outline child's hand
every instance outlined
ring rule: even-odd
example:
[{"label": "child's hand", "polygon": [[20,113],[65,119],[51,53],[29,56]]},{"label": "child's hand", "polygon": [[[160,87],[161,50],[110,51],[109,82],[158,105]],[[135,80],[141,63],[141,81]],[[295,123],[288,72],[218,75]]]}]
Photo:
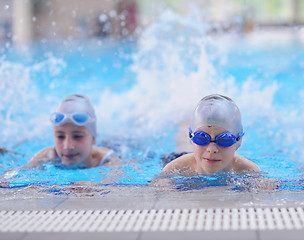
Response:
[{"label": "child's hand", "polygon": [[277,189],[279,185],[280,185],[278,180],[274,179],[270,179],[262,178],[260,179],[255,179],[254,183],[253,181],[253,186],[255,186],[257,190],[270,190],[272,191]]},{"label": "child's hand", "polygon": [[275,179],[259,178],[255,178],[257,179],[251,179],[249,183],[248,181],[246,185],[248,191],[254,192],[267,191],[273,191],[277,189],[280,185],[279,181]]},{"label": "child's hand", "polygon": [[20,168],[13,168],[15,169],[10,169],[4,172],[1,176],[2,179],[9,179],[14,177],[17,176],[20,170]]},{"label": "child's hand", "polygon": [[157,188],[158,191],[162,192],[175,191],[176,189],[176,188],[171,179],[167,178],[158,178],[153,180],[149,183],[148,184],[149,186]]},{"label": "child's hand", "polygon": [[80,181],[76,182],[71,182],[71,185],[65,187],[65,191],[72,193],[74,193],[79,194],[77,193],[85,194],[85,196],[94,196],[97,191],[96,186],[98,186],[98,184],[93,182],[87,181]]},{"label": "child's hand", "polygon": [[0,188],[4,188],[9,186],[9,182],[1,181],[0,182]]}]

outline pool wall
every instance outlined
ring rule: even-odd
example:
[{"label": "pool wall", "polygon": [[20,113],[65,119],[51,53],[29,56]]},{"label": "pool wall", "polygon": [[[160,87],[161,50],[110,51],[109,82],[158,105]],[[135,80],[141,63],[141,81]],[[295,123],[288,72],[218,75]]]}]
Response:
[{"label": "pool wall", "polygon": [[64,236],[71,238],[77,233],[89,239],[94,239],[98,237],[108,237],[118,239],[123,236],[132,239],[150,239],[154,237],[183,237],[187,236],[196,239],[203,236],[208,239],[213,237],[230,239],[234,238],[241,239],[282,239],[288,235],[294,237],[291,239],[300,239],[304,229],[304,194],[300,192],[262,192],[258,193],[240,192],[232,192],[224,187],[214,187],[205,189],[182,192],[173,191],[169,189],[150,187],[118,186],[114,187],[104,186],[97,187],[75,186],[69,193],[56,195],[45,190],[47,188],[32,187],[13,191],[9,189],[1,189],[2,198],[0,208],[0,236],[12,239],[35,239],[39,237],[58,239]]}]

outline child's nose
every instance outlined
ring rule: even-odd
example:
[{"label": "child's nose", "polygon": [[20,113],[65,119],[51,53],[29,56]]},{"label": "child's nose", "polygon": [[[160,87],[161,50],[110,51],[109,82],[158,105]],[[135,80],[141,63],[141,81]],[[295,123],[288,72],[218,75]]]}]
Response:
[{"label": "child's nose", "polygon": [[73,149],[74,148],[74,144],[72,139],[70,137],[66,137],[64,143],[64,149]]},{"label": "child's nose", "polygon": [[213,142],[210,142],[207,147],[207,151],[211,153],[217,153],[219,150],[217,144]]}]

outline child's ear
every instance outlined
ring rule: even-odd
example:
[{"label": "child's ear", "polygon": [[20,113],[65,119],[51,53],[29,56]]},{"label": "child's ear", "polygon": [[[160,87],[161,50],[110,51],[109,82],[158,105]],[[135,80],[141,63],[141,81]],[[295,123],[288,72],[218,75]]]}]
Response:
[{"label": "child's ear", "polygon": [[94,146],[97,142],[95,137],[93,137],[93,144]]}]

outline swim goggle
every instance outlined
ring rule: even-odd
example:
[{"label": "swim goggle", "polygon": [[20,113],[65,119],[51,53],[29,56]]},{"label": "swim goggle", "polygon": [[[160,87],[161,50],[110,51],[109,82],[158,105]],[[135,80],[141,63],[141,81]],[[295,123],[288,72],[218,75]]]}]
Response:
[{"label": "swim goggle", "polygon": [[51,122],[55,125],[62,125],[66,123],[70,122],[76,125],[82,126],[89,122],[91,118],[87,113],[81,113],[65,114],[58,112],[54,112],[56,113],[51,114],[50,118]]},{"label": "swim goggle", "polygon": [[215,137],[215,140],[211,140],[211,136],[208,134],[202,131],[197,131],[193,133],[191,129],[189,129],[189,136],[194,143],[201,146],[205,146],[212,142],[216,143],[218,146],[223,147],[229,147],[231,146],[241,139],[241,138],[244,134],[244,132],[240,133],[237,137],[233,134],[229,132],[225,132],[220,134]]}]

